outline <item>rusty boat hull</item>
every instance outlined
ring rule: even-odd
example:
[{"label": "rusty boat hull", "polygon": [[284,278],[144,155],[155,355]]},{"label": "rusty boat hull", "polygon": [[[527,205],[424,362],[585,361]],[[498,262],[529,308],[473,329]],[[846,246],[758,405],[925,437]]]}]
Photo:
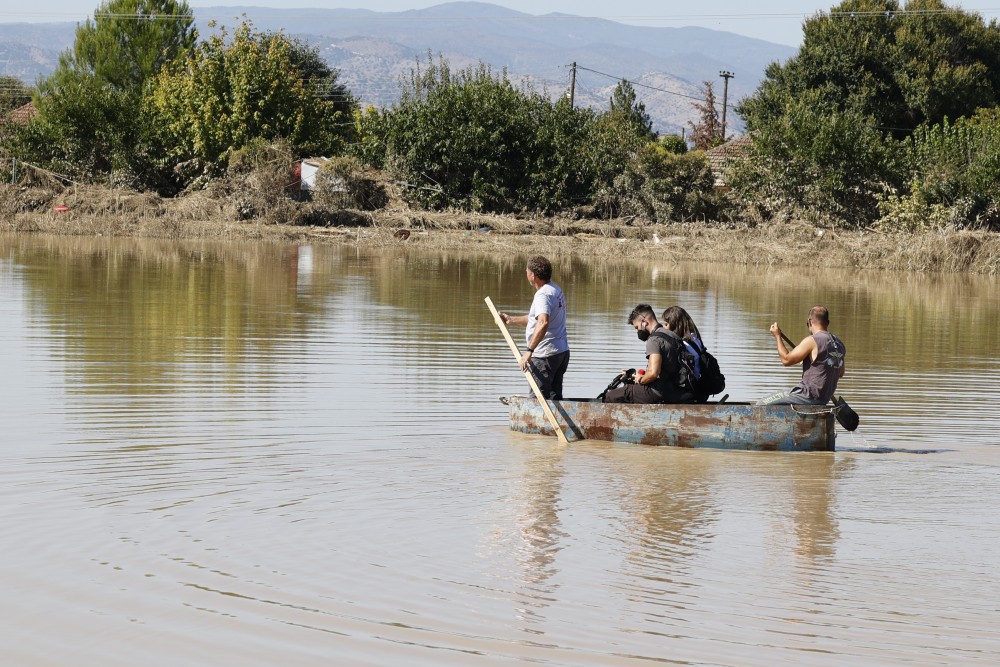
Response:
[{"label": "rusty boat hull", "polygon": [[[668,404],[648,405],[626,404],[607,404],[595,399],[566,399],[548,402],[550,407],[569,438],[598,440],[674,447],[772,451],[835,451],[835,418],[829,407],[780,405],[763,406],[747,403]],[[555,435],[538,401],[532,396],[510,396],[503,400],[510,408],[510,430],[532,434]]]}]

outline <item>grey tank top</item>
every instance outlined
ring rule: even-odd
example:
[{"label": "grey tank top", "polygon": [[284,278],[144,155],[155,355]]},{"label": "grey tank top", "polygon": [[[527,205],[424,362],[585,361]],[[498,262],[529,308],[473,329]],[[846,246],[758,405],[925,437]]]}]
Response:
[{"label": "grey tank top", "polygon": [[844,365],[846,353],[846,349],[842,342],[835,336],[828,332],[821,331],[813,334],[819,352],[815,360],[808,356],[803,362],[803,373],[799,385],[803,394],[809,398],[827,403],[835,393],[840,374],[840,370]]}]

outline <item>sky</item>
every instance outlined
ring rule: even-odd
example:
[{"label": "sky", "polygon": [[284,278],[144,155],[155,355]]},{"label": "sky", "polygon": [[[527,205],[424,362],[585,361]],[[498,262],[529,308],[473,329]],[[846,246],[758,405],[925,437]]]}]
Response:
[{"label": "sky", "polygon": [[[658,0],[492,0],[492,4],[535,15],[557,12],[582,16],[603,18],[634,25],[679,27],[696,26],[726,31],[791,46],[800,45],[802,21],[820,11],[827,11],[840,1],[816,2],[804,0]],[[79,21],[89,17],[100,4],[102,0],[0,0],[0,23],[55,21]],[[382,12],[390,12],[424,8],[444,3],[440,0],[246,0],[239,2],[228,0],[187,0],[192,8],[220,6],[261,6],[290,9],[325,8],[362,8]],[[987,20],[1000,18],[1000,0],[967,0],[947,4],[980,13]]]}]

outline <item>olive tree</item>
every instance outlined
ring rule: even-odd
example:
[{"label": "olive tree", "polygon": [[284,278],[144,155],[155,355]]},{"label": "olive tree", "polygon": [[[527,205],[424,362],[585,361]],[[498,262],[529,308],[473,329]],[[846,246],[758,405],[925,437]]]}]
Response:
[{"label": "olive tree", "polygon": [[154,80],[147,102],[149,115],[155,119],[170,161],[188,163],[188,174],[211,174],[222,170],[229,154],[257,140],[287,139],[296,155],[340,153],[351,128],[350,105],[336,104],[320,94],[320,84],[330,78],[306,75],[296,65],[302,62],[300,46],[281,33],[259,34],[245,20],[230,35],[223,29],[198,45],[189,55],[174,62],[160,72]]}]

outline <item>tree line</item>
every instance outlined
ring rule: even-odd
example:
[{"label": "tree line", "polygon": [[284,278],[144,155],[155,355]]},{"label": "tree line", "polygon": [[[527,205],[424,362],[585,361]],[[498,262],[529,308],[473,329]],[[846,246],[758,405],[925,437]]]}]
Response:
[{"label": "tree line", "polygon": [[914,230],[944,227],[1000,228],[1000,27],[940,0],[910,0],[903,9],[896,0],[847,0],[804,21],[802,47],[788,62],[771,64],[756,92],[736,105],[751,141],[725,177],[730,189],[719,191],[704,150],[723,142],[712,82],[704,82],[698,122],[690,124],[695,151],[677,136],[658,137],[631,83],[621,80],[604,110],[574,108],[483,64],[458,71],[430,54],[415,65],[391,108],[362,108],[317,50],[282,33],[258,33],[248,21],[199,40],[188,5],[182,0],[106,0],[77,31],[73,48],[63,54],[54,73],[28,92],[8,82],[0,87],[0,112],[31,94],[39,113],[28,125],[3,132],[3,147],[12,155],[67,175],[173,195],[225,174],[234,155],[251,147],[283,141],[296,156],[341,156],[337,163],[380,168],[402,183],[411,202],[430,208],[506,213],[583,210],[602,217],[630,217],[658,222],[733,219],[764,221],[790,213],[843,226]]}]

